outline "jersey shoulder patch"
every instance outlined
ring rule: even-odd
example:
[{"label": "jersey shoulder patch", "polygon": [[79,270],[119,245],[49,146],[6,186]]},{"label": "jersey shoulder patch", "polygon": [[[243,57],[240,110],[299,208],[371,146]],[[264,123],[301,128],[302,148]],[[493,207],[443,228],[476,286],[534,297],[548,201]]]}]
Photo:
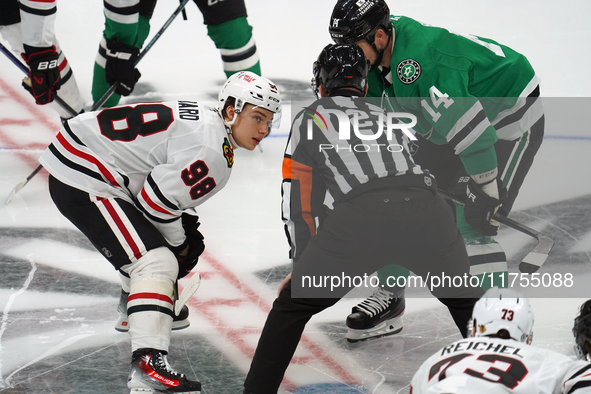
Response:
[{"label": "jersey shoulder patch", "polygon": [[222,149],[224,157],[226,160],[229,169],[233,166],[234,160],[234,155],[233,150],[229,141],[227,138],[224,138],[224,141],[222,145]]},{"label": "jersey shoulder patch", "polygon": [[419,63],[413,59],[407,59],[400,62],[397,66],[396,70],[399,80],[404,84],[410,84],[414,82],[418,79],[421,74],[421,67]]}]

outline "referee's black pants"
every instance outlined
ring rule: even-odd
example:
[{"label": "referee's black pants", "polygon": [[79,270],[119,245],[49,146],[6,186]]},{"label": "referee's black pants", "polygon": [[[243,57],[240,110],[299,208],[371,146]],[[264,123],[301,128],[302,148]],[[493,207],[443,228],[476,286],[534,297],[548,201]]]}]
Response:
[{"label": "referee's black pants", "polygon": [[[446,202],[434,192],[434,188],[395,188],[372,191],[336,205],[324,220],[316,236],[311,239],[301,257],[295,262],[292,277],[274,302],[263,329],[245,384],[245,391],[255,394],[275,394],[300,340],[305,325],[313,315],[333,305],[352,288],[345,286],[333,290],[322,288],[309,289],[301,285],[303,277],[308,275],[337,275],[362,276],[394,262],[404,266],[422,277],[446,275],[452,277],[469,276],[469,262],[463,241],[454,222],[452,211]],[[474,305],[484,292],[480,287],[460,286],[449,286],[431,291],[449,310],[464,338]]]}]

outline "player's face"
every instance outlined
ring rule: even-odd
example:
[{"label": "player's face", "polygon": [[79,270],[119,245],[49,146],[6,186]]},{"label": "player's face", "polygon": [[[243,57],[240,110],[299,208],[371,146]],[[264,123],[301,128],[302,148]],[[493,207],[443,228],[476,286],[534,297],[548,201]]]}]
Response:
[{"label": "player's face", "polygon": [[378,54],[366,40],[362,40],[357,42],[356,41],[356,45],[360,47],[360,48],[364,53],[366,58],[369,62],[372,68],[376,67],[379,64],[375,64],[377,63]]},{"label": "player's face", "polygon": [[[387,67],[390,67],[391,60],[389,55],[382,56],[381,62],[378,65],[379,54],[371,45],[367,40],[362,40],[355,43],[357,45],[361,48],[370,64],[372,69],[379,65]],[[387,49],[391,42],[389,38],[388,34],[381,29],[377,29],[374,37],[374,41],[375,45],[378,50]]]},{"label": "player's face", "polygon": [[273,113],[267,110],[248,104],[246,104],[242,111],[238,116],[235,123],[232,127],[232,135],[237,145],[248,150],[253,150],[269,132],[269,128],[273,119]]}]

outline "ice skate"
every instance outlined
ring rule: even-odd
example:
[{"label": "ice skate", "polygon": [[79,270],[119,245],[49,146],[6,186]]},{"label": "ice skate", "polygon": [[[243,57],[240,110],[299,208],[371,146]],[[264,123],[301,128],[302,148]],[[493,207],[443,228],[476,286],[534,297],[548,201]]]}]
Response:
[{"label": "ice skate", "polygon": [[399,333],[403,327],[402,315],[404,314],[405,306],[405,300],[403,291],[397,295],[381,288],[380,287],[377,291],[352,309],[352,313],[347,318],[346,323],[348,330],[346,337],[348,341],[353,343],[365,340],[371,338],[375,338]]},{"label": "ice skate", "polygon": [[[127,317],[127,299],[130,294],[121,289],[120,303],[117,308],[118,314],[119,312],[119,317],[114,328],[118,331],[123,332],[129,332],[129,325]],[[176,314],[173,318],[172,330],[180,330],[189,327],[190,323],[189,318],[189,311],[187,306],[185,304],[177,317]]]},{"label": "ice skate", "polygon": [[127,386],[130,390],[130,394],[145,393],[174,393],[197,394],[201,394],[201,382],[188,380],[185,375],[174,370],[168,363],[166,356],[167,352],[151,349],[139,349],[133,353],[130,373],[129,373]]}]

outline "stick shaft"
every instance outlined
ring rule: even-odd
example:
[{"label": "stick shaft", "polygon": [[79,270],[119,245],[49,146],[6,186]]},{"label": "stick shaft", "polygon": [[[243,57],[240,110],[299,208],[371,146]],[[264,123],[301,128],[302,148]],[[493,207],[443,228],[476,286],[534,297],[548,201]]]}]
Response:
[{"label": "stick shaft", "polygon": [[[554,244],[554,240],[538,231],[524,225],[516,221],[498,213],[494,213],[493,219],[514,229],[535,238],[538,242],[534,249],[523,258],[519,266],[520,272],[532,273],[537,271],[545,262]],[[439,194],[444,198],[453,202],[464,207],[464,202],[458,200],[444,191],[438,190]]]}]

